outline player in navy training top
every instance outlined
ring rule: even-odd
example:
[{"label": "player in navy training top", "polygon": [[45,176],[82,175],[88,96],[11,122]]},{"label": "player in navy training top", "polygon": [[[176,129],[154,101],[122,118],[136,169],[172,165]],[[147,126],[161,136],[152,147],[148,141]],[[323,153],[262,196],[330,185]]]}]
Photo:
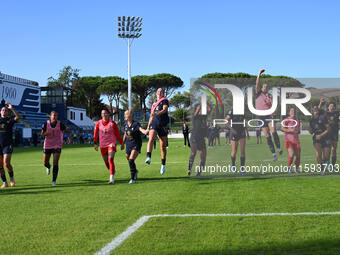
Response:
[{"label": "player in navy training top", "polygon": [[164,174],[166,170],[166,153],[168,129],[167,126],[169,122],[168,109],[169,105],[169,101],[164,95],[164,90],[161,88],[159,88],[156,93],[157,99],[152,106],[151,113],[148,125],[147,131],[149,134],[149,141],[147,147],[147,156],[145,162],[150,165],[151,159],[152,150],[154,143],[154,141],[158,135],[160,143],[161,153],[161,161],[162,161],[161,165],[160,174]]},{"label": "player in navy training top", "polygon": [[[16,112],[11,104],[8,102],[1,108],[0,125],[0,159],[1,157],[0,164],[0,172],[1,178],[3,182],[1,188],[5,188],[9,186],[8,185],[5,174],[4,167],[5,166],[7,170],[10,177],[10,183],[13,188],[15,185],[14,175],[13,168],[11,164],[11,157],[13,150],[13,127],[16,122],[20,119],[20,115]],[[15,116],[10,116],[12,112]]]},{"label": "player in navy training top", "polygon": [[245,116],[243,115],[234,115],[233,110],[234,109],[230,109],[227,114],[226,118],[227,122],[226,124],[230,129],[232,133],[232,139],[231,143],[232,147],[231,156],[232,170],[235,174],[237,172],[235,164],[237,151],[238,149],[238,145],[240,145],[240,167],[241,165],[240,171],[242,175],[245,173],[245,163],[246,149],[245,151],[246,145],[246,135],[248,139],[250,138],[249,133],[247,129],[244,124],[245,124]]},{"label": "player in navy training top", "polygon": [[322,166],[322,173],[324,173],[325,169],[323,164],[328,164],[329,162],[330,140],[329,142],[328,136],[330,129],[328,121],[322,110],[319,109],[318,106],[314,106],[313,109],[313,114],[310,120],[309,125],[310,125],[309,130],[310,133],[313,134],[313,143],[316,155],[317,161],[320,166]]},{"label": "player in navy training top", "polygon": [[134,184],[137,177],[138,170],[136,169],[135,160],[140,153],[141,152],[142,142],[141,133],[146,134],[146,130],[143,129],[137,121],[133,120],[133,111],[131,110],[127,110],[124,114],[125,122],[126,120],[124,127],[124,133],[122,149],[124,148],[124,142],[126,145],[126,157],[129,163],[131,178],[129,184]]},{"label": "player in navy training top", "polygon": [[[330,126],[330,131],[328,135],[331,145],[331,153],[330,151],[332,162],[333,168],[335,167],[337,159],[337,146],[339,138],[339,127],[340,115],[339,111],[336,111],[336,106],[335,102],[330,102],[328,105],[328,111],[326,112],[326,116]],[[326,102],[326,98],[322,98],[319,105],[319,109],[321,109],[322,105]]]}]

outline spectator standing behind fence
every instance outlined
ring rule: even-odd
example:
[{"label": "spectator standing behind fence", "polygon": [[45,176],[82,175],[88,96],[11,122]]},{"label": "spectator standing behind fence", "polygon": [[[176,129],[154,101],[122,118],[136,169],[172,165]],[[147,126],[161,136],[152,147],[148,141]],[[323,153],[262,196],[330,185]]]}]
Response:
[{"label": "spectator standing behind fence", "polygon": [[184,136],[184,147],[186,146],[186,142],[188,142],[188,146],[190,147],[189,134],[189,128],[186,123],[187,122],[183,122],[182,128],[182,132]]}]

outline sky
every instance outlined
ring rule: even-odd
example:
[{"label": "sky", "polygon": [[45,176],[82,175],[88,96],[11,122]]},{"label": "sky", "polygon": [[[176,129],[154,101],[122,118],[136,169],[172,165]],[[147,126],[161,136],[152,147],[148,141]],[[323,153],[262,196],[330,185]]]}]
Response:
[{"label": "sky", "polygon": [[74,0],[42,1],[18,1],[0,0],[0,72],[36,81],[42,86],[46,85],[48,77],[57,75],[58,71],[67,65],[80,69],[80,76],[94,75],[107,76],[116,75],[127,78],[127,44],[117,36],[117,16],[143,16],[143,36],[133,42],[131,50],[131,75],[163,73],[171,73],[180,77],[184,83],[184,90],[189,88],[191,79],[213,72],[246,72],[256,75],[261,68],[265,68],[267,73],[273,75],[285,75],[295,77],[339,77],[340,55],[340,22],[339,15],[340,1],[234,1],[183,1],[134,1],[103,1]]}]

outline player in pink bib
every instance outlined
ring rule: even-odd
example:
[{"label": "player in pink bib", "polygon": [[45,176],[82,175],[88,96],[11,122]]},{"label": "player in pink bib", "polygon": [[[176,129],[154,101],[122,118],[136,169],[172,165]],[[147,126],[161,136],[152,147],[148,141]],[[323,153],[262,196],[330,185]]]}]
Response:
[{"label": "player in pink bib", "polygon": [[107,167],[110,172],[110,177],[109,184],[114,184],[115,166],[114,161],[115,151],[116,153],[117,138],[121,145],[121,149],[124,150],[124,144],[120,135],[118,127],[116,123],[110,119],[108,111],[104,109],[101,113],[102,119],[97,122],[94,132],[94,149],[98,152],[98,135],[99,137],[99,145],[103,159]]},{"label": "player in pink bib", "polygon": [[[277,157],[274,146],[271,136],[271,133],[273,136],[275,145],[280,155],[281,153],[282,155],[282,150],[280,146],[280,140],[276,130],[275,124],[274,123],[267,120],[268,119],[272,119],[273,116],[259,116],[259,118],[263,123],[262,130],[264,134],[266,137],[268,146],[273,155],[273,160],[276,161]],[[259,110],[267,110],[271,108],[272,104],[272,96],[268,91],[268,84],[263,84],[261,88],[260,85],[260,80],[261,74],[266,70],[262,69],[261,69],[257,77],[256,84],[256,109]]]},{"label": "player in pink bib", "polygon": [[56,185],[56,181],[58,176],[59,168],[58,163],[60,158],[63,141],[63,132],[67,133],[68,139],[68,143],[71,144],[70,134],[67,129],[65,125],[58,120],[58,112],[52,111],[50,115],[50,119],[45,122],[42,128],[41,134],[44,138],[44,144],[43,149],[44,155],[43,157],[44,165],[46,168],[46,174],[49,175],[51,166],[49,162],[50,162],[50,158],[53,153],[53,170],[52,185]]},{"label": "player in pink bib", "polygon": [[295,108],[290,108],[289,115],[290,116],[283,120],[282,124],[283,124],[282,128],[281,128],[284,133],[284,143],[286,148],[288,152],[288,161],[289,171],[290,173],[292,163],[295,156],[295,172],[297,172],[300,164],[300,153],[301,151],[299,135],[300,133],[300,120],[297,120],[295,110]]}]

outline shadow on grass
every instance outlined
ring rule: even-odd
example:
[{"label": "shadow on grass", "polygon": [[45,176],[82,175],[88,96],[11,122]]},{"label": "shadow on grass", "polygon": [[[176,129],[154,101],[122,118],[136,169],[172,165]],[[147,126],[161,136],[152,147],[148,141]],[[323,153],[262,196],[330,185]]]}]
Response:
[{"label": "shadow on grass", "polygon": [[45,193],[53,193],[61,191],[56,189],[52,190],[42,190],[28,191],[24,191],[27,190],[31,190],[29,189],[15,189],[11,188],[13,189],[9,189],[1,190],[0,192],[0,196],[15,195],[35,195]]},{"label": "shadow on grass", "polygon": [[[10,188],[2,189],[0,191],[0,195],[5,195],[24,194],[30,194],[49,193],[58,192],[62,191],[61,188],[69,188],[83,186],[97,186],[104,185],[109,186],[107,181],[99,180],[84,180],[83,182],[79,182],[63,183],[53,186],[49,184],[41,185],[18,185],[14,188]],[[116,182],[124,182],[120,180]]]},{"label": "shadow on grass", "polygon": [[[56,186],[51,186],[50,184],[36,185],[18,185],[14,188],[8,188],[0,190],[0,195],[29,194],[49,193],[50,192],[62,191],[62,188],[87,187],[105,186],[112,187],[122,184],[128,184],[129,179],[121,179],[115,180],[115,185],[109,185],[107,180],[87,179],[83,179],[83,180],[76,182],[65,183],[61,183]],[[212,184],[218,182],[227,182],[242,181],[246,181],[246,179],[231,179],[223,178],[215,179],[211,178],[203,180],[201,179],[192,179],[186,176],[182,177],[154,177],[138,178],[137,185],[140,183],[150,182],[157,181],[165,182],[178,181],[186,181],[190,182],[193,181],[197,181],[197,184]]]},{"label": "shadow on grass", "polygon": [[326,240],[321,239],[317,240],[313,240],[295,243],[289,242],[285,242],[274,244],[269,244],[265,246],[251,247],[247,247],[246,243],[244,244],[244,248],[235,248],[226,246],[221,249],[215,249],[206,250],[200,249],[188,251],[178,251],[180,252],[173,251],[170,253],[161,253],[166,254],[200,255],[203,254],[210,255],[221,254],[240,255],[249,254],[253,255],[276,254],[288,254],[307,255],[313,254],[318,255],[323,254],[340,254],[340,239]]},{"label": "shadow on grass", "polygon": [[[60,183],[56,186],[51,186],[50,184],[36,185],[18,185],[14,188],[8,188],[0,190],[0,195],[27,194],[33,194],[53,192],[58,191],[62,188],[84,187],[107,186],[114,186],[122,184],[128,184],[129,180],[128,178],[126,179],[116,179],[114,185],[109,185],[107,180],[100,179],[85,179],[75,182],[64,183]],[[142,177],[137,179],[137,185],[149,182],[168,182],[177,181],[194,183],[198,185],[212,185],[218,183],[228,183],[245,182],[261,180],[262,181],[267,179],[278,178],[278,176],[272,177],[250,177],[252,176],[236,178],[236,177],[225,176],[201,177],[201,178],[185,176],[173,177],[164,177]]]}]

